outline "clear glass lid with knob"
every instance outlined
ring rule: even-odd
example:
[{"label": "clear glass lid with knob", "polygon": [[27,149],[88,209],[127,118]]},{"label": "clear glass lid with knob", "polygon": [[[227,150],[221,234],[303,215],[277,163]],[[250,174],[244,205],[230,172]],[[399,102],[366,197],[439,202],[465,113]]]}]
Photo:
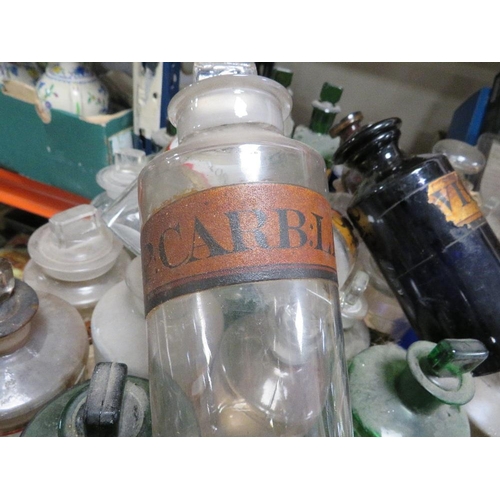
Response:
[{"label": "clear glass lid with knob", "polygon": [[32,259],[49,275],[54,278],[65,281],[82,281],[92,279],[104,274],[114,265],[123,247],[110,231],[101,221],[97,213],[97,209],[90,205],[79,205],[54,215],[48,223],[36,230],[30,238],[28,244],[28,251]]},{"label": "clear glass lid with knob", "polygon": [[96,181],[102,188],[106,190],[109,196],[114,199],[136,178],[145,162],[146,155],[144,151],[131,148],[126,148],[118,151],[114,156],[114,164],[104,168],[99,171],[96,177]]}]

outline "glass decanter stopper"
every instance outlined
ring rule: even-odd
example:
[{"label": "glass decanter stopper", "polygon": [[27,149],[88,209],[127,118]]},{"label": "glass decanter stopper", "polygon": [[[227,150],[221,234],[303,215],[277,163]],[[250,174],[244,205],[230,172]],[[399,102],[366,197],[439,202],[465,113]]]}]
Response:
[{"label": "glass decanter stopper", "polygon": [[24,270],[24,281],[37,290],[54,294],[62,298],[77,308],[87,325],[90,326],[92,312],[98,301],[106,291],[125,277],[126,268],[131,259],[121,243],[102,222],[96,208],[91,205],[80,205],[58,213],[50,218],[48,223],[39,228],[33,233],[28,242],[28,251],[31,258]]},{"label": "glass decanter stopper", "polygon": [[146,163],[146,155],[143,150],[128,148],[123,148],[114,154],[113,164],[99,170],[96,176],[96,182],[104,191],[92,200],[91,204],[97,208],[101,212],[105,210],[109,205],[114,200],[137,178],[142,168]]},{"label": "glass decanter stopper", "polygon": [[349,376],[355,432],[355,436],[368,437],[470,437],[470,427],[466,412],[462,406],[474,397],[474,379],[470,372],[476,369],[488,356],[488,351],[482,343],[475,339],[445,339],[437,344],[426,341],[418,341],[411,344],[407,351],[396,345],[392,344],[373,346],[354,357],[349,364]]},{"label": "glass decanter stopper", "polygon": [[418,338],[435,342],[448,338],[476,338],[486,346],[490,353],[488,359],[477,367],[475,376],[500,371],[500,306],[492,291],[500,289],[500,244],[477,204],[446,157],[442,155],[410,156],[401,152],[398,145],[401,122],[399,118],[391,118],[364,127],[339,147],[335,157],[338,163],[346,163],[363,174],[366,179],[358,188],[348,209],[349,217],[399,303]]},{"label": "glass decanter stopper", "polygon": [[86,329],[82,319],[74,307],[56,296],[42,292],[37,293],[25,283],[14,278],[11,263],[0,257],[0,435],[17,434],[39,409],[60,393],[82,380],[89,352],[89,348]]},{"label": "glass decanter stopper", "polygon": [[193,67],[193,78],[195,82],[216,76],[227,75],[257,75],[257,69],[255,63],[251,62],[194,62]]}]

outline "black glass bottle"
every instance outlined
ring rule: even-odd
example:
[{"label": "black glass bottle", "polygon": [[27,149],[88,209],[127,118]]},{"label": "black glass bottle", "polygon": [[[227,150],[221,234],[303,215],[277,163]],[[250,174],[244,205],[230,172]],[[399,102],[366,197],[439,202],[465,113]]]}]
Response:
[{"label": "black glass bottle", "polygon": [[476,376],[500,371],[500,302],[497,296],[500,286],[500,244],[477,205],[463,185],[447,159],[444,155],[407,156],[400,151],[398,144],[401,122],[400,118],[390,118],[364,127],[339,147],[335,157],[336,163],[346,163],[367,177],[359,187],[348,209],[349,216],[377,263],[419,338],[437,343],[445,338],[476,338],[485,344],[490,353],[488,359],[474,371]]}]

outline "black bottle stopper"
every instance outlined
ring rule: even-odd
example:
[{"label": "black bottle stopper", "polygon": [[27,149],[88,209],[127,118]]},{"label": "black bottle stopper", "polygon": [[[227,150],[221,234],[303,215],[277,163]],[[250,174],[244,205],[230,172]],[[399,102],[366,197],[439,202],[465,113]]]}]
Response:
[{"label": "black bottle stopper", "polygon": [[359,130],[343,143],[339,147],[334,156],[334,162],[337,164],[345,164],[355,169],[364,175],[380,171],[388,166],[392,166],[398,163],[402,155],[398,145],[398,141],[401,134],[400,129],[402,122],[400,118],[393,117],[371,124],[366,125]]}]

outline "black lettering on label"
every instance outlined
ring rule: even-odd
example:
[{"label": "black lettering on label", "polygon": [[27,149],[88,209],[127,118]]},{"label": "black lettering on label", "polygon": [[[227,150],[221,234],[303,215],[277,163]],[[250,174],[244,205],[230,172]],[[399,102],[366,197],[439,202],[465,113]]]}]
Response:
[{"label": "black lettering on label", "polygon": [[323,251],[322,232],[322,225],[323,217],[313,213],[312,215],[314,216],[316,220],[317,238],[317,243],[315,249],[317,249]]},{"label": "black lettering on label", "polygon": [[[297,210],[291,209],[277,209],[279,220],[279,231],[280,241],[279,248],[297,248],[303,246],[307,241],[307,235],[301,228],[304,224],[306,219],[303,213]],[[290,239],[290,234],[291,230],[299,236],[299,244],[293,247],[292,247]],[[294,213],[297,219],[297,225],[291,225],[289,218],[289,214]]]},{"label": "black lettering on label", "polygon": [[199,245],[195,245],[193,240],[192,252],[189,263],[200,259],[194,256],[196,249],[204,247],[208,248],[209,253],[208,257],[220,256],[221,255],[229,254],[230,252],[225,249],[220,245],[199,220],[196,216],[195,218],[194,231],[194,238],[195,240],[197,235],[203,240],[203,244]]},{"label": "black lettering on label", "polygon": [[179,262],[175,263],[170,263],[167,253],[167,247],[171,245],[175,245],[167,234],[167,233],[172,232],[177,233],[178,237],[177,239],[179,243],[181,237],[180,230],[180,226],[178,222],[175,227],[166,229],[160,236],[159,245],[159,256],[161,261],[165,267],[172,268],[178,267],[184,263],[188,260],[189,256],[187,256]]},{"label": "black lettering on label", "polygon": [[[233,245],[233,252],[240,252],[252,249],[246,245],[244,239],[244,234],[252,234],[254,240],[259,247],[267,250],[269,247],[265,234],[260,230],[264,225],[267,219],[265,214],[262,210],[256,209],[254,210],[234,211],[228,212],[225,214],[229,221]],[[257,227],[254,229],[242,228],[241,219],[241,213],[254,214],[257,221]]]},{"label": "black lettering on label", "polygon": [[[461,208],[471,203],[471,198],[463,190],[457,181],[456,181],[449,184],[442,189],[433,193],[433,196],[441,203],[452,213]],[[457,207],[457,202],[455,201],[456,197],[452,195],[454,191],[456,193],[461,203],[461,207]]]},{"label": "black lettering on label", "polygon": [[[323,246],[323,227],[322,225],[323,217],[316,214],[312,213],[316,220],[317,243],[315,249],[320,250],[329,254],[334,254],[330,243],[326,250]],[[332,240],[330,241],[334,241],[334,231],[332,226]]]},{"label": "black lettering on label", "polygon": [[437,191],[433,193],[433,194],[439,202],[443,203],[448,209],[449,210],[451,211],[451,203],[449,198],[440,191]]},{"label": "black lettering on label", "polygon": [[463,192],[460,188],[456,181],[454,182],[449,186],[453,188],[459,197],[462,203],[462,207],[470,203],[471,201],[470,197],[465,197]]},{"label": "black lettering on label", "polygon": [[149,242],[144,245],[143,244],[143,249],[141,251],[143,255],[142,257],[143,267],[145,267],[149,266],[151,262],[154,258],[154,248],[153,243]]}]

